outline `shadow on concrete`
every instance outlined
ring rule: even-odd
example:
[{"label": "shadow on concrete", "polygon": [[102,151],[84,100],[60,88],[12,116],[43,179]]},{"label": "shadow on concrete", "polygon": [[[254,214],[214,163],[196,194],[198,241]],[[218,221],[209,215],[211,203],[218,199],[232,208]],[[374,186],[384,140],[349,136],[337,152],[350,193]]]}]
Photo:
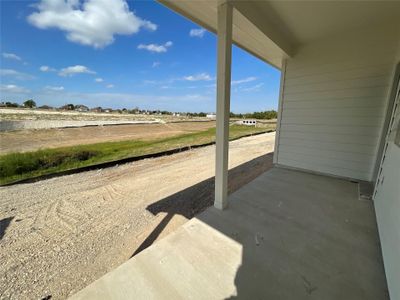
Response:
[{"label": "shadow on concrete", "polygon": [[341,299],[388,300],[389,296],[385,277],[373,204],[369,201],[359,201],[357,184],[345,180],[280,168],[272,168],[272,154],[261,156],[229,171],[229,188],[230,196],[228,209],[222,211],[212,206],[214,191],[214,178],[206,180],[148,206],[148,210],[155,215],[160,213],[163,218],[143,242],[134,255],[145,249],[175,226],[173,216],[194,218],[171,235],[111,273],[95,282],[75,299],[87,299],[110,298],[117,299],[153,297],[159,299],[175,299],[185,297],[197,299],[294,299],[299,300],[322,299]]},{"label": "shadow on concrete", "polygon": [[[168,197],[149,205],[146,209],[154,215],[161,213],[167,213],[166,215],[157,226],[134,252],[131,258],[153,244],[161,233],[166,227],[173,217],[178,214],[190,219],[213,205],[214,199],[214,177],[210,178]],[[234,192],[260,175],[272,167],[273,152],[256,158],[229,170],[228,177],[228,193]]]},{"label": "shadow on concrete", "polygon": [[0,240],[2,239],[4,235],[6,230],[11,222],[14,218],[15,217],[6,217],[8,218],[1,219],[0,222]]},{"label": "shadow on concrete", "polygon": [[[229,292],[225,299],[373,299],[387,300],[389,299],[372,202],[359,201],[356,184],[343,180],[277,168],[257,179],[263,179],[240,190],[231,198],[228,209],[222,211],[211,207],[214,197],[214,177],[206,180],[146,207],[152,214],[167,213],[164,218],[136,251],[134,255],[148,247],[156,240],[176,213],[187,218],[195,217],[209,228],[218,232],[241,247],[239,254],[240,260],[230,255],[229,247],[224,248],[219,254],[226,255],[226,263],[236,261],[229,267],[238,268],[226,276],[232,276],[236,294]],[[229,171],[229,193],[236,191],[272,167],[272,153],[252,160]],[[216,281],[214,289],[223,283]],[[209,259],[205,253],[202,259]],[[203,263],[210,264],[210,260]]]}]

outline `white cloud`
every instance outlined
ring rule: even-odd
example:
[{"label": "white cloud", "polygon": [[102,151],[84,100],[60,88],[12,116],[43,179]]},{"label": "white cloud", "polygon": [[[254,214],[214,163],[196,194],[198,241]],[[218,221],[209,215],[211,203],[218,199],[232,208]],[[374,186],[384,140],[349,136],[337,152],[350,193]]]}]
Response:
[{"label": "white cloud", "polygon": [[101,78],[95,78],[95,80],[94,81],[99,83],[105,81]]},{"label": "white cloud", "polygon": [[54,72],[57,70],[55,69],[45,65],[42,66],[38,69],[43,72]]},{"label": "white cloud", "polygon": [[153,85],[159,83],[158,81],[152,80],[143,80],[144,85],[145,84],[148,84]]},{"label": "white cloud", "polygon": [[114,88],[114,85],[113,84],[109,84],[105,86],[108,88]]},{"label": "white cloud", "polygon": [[39,10],[28,16],[29,23],[41,29],[57,28],[65,32],[67,39],[73,42],[98,48],[102,48],[114,42],[114,35],[128,35],[136,33],[142,28],[152,31],[157,30],[157,25],[149,21],[142,19],[129,10],[129,6],[125,0],[89,0],[85,1],[77,0],[43,0],[35,6]]},{"label": "white cloud", "polygon": [[172,41],[169,41],[164,44],[160,45],[156,44],[142,44],[138,45],[137,49],[143,49],[151,52],[160,53],[167,52],[168,48],[172,46],[173,45]]},{"label": "white cloud", "polygon": [[28,74],[11,69],[0,69],[0,76],[3,77],[12,77],[18,80],[30,80],[35,78],[35,77],[29,74]]},{"label": "white cloud", "polygon": [[2,55],[4,58],[9,59],[20,61],[22,61],[21,57],[20,57],[17,55],[13,53],[7,53],[3,52]]},{"label": "white cloud", "polygon": [[243,79],[231,81],[231,85],[237,85],[239,84],[251,82],[257,80],[257,78],[255,77],[248,77]]},{"label": "white cloud", "polygon": [[5,85],[1,84],[3,85],[0,85],[0,91],[4,92],[13,93],[21,94],[22,93],[27,93],[31,92],[27,89],[23,87],[11,84]]},{"label": "white cloud", "polygon": [[199,28],[201,29],[191,29],[189,33],[190,36],[193,37],[198,37],[202,38],[204,35],[206,31],[204,28]]},{"label": "white cloud", "polygon": [[160,62],[156,62],[158,61],[154,62],[153,61],[152,67],[154,68],[159,66],[160,64]]},{"label": "white cloud", "polygon": [[208,74],[206,73],[201,73],[194,75],[186,76],[182,79],[189,81],[209,81],[214,79]]},{"label": "white cloud", "polygon": [[240,89],[243,91],[250,92],[259,91],[260,89],[264,84],[265,83],[260,83],[251,87]]},{"label": "white cloud", "polygon": [[61,69],[59,73],[58,72],[59,76],[67,77],[68,76],[70,77],[76,74],[84,73],[89,74],[95,74],[97,73],[82,65],[74,65],[76,66],[71,66]]},{"label": "white cloud", "polygon": [[54,91],[63,91],[64,89],[64,87],[62,86],[47,86],[46,85],[45,90]]}]

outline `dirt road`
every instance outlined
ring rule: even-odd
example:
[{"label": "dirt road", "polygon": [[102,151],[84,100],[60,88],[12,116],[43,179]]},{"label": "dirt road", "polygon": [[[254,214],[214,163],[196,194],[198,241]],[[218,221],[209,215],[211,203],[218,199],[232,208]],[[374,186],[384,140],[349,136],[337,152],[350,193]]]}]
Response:
[{"label": "dirt road", "polygon": [[[161,238],[213,203],[214,145],[170,156],[145,160],[112,168],[61,177],[34,183],[0,188],[0,299],[38,299],[51,295],[53,299],[63,299],[82,288],[142,250],[156,240]],[[274,133],[267,133],[230,142],[230,158],[229,191],[234,191],[271,167],[274,142]]]},{"label": "dirt road", "polygon": [[137,139],[164,138],[181,134],[201,131],[215,126],[215,122],[211,121],[205,122],[184,122],[160,124],[145,124],[89,127],[75,128],[28,130],[5,132],[0,132],[0,154],[12,152],[20,152],[33,151],[42,148],[52,148],[104,142]]}]

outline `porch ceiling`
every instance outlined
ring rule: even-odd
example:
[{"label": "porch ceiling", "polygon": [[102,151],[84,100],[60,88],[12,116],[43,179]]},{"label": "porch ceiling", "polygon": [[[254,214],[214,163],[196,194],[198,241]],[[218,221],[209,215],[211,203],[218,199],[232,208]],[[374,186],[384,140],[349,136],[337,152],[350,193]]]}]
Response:
[{"label": "porch ceiling", "polygon": [[[255,26],[249,19],[260,20],[262,17],[253,6],[242,5],[238,1],[238,7],[235,6],[233,13],[233,30],[232,37],[233,43],[254,55],[264,61],[280,69],[282,62],[282,58],[293,54],[291,41],[280,29],[276,29],[271,23],[266,26]],[[217,0],[193,1],[169,0],[159,0],[159,2],[210,31],[216,34],[217,28]]]},{"label": "porch ceiling", "polygon": [[327,36],[343,32],[360,27],[376,25],[382,23],[391,22],[395,21],[400,25],[399,11],[400,13],[400,1],[261,1],[255,3],[262,14],[269,18],[275,18],[277,26],[284,26],[288,32],[295,37],[297,43],[302,44]]},{"label": "porch ceiling", "polygon": [[[386,22],[400,22],[398,15],[400,8],[400,1],[312,1],[237,1],[232,1],[234,6],[233,27],[233,42],[237,45],[261,59],[280,69],[282,62],[282,58],[293,55],[299,45],[327,36],[350,30],[354,28]],[[217,23],[217,6],[220,0],[185,1],[179,0],[157,0],[161,3],[212,32],[216,33]]]}]

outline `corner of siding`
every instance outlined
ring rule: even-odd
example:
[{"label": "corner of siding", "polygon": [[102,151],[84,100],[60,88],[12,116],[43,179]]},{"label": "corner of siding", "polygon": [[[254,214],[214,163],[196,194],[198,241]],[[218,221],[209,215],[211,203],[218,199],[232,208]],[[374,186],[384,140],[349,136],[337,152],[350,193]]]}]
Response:
[{"label": "corner of siding", "polygon": [[287,59],[283,59],[282,64],[280,83],[279,103],[278,104],[278,115],[276,129],[275,142],[274,149],[273,162],[274,164],[278,164],[279,147],[279,140],[281,124],[283,108],[283,100],[285,83],[286,67]]}]

